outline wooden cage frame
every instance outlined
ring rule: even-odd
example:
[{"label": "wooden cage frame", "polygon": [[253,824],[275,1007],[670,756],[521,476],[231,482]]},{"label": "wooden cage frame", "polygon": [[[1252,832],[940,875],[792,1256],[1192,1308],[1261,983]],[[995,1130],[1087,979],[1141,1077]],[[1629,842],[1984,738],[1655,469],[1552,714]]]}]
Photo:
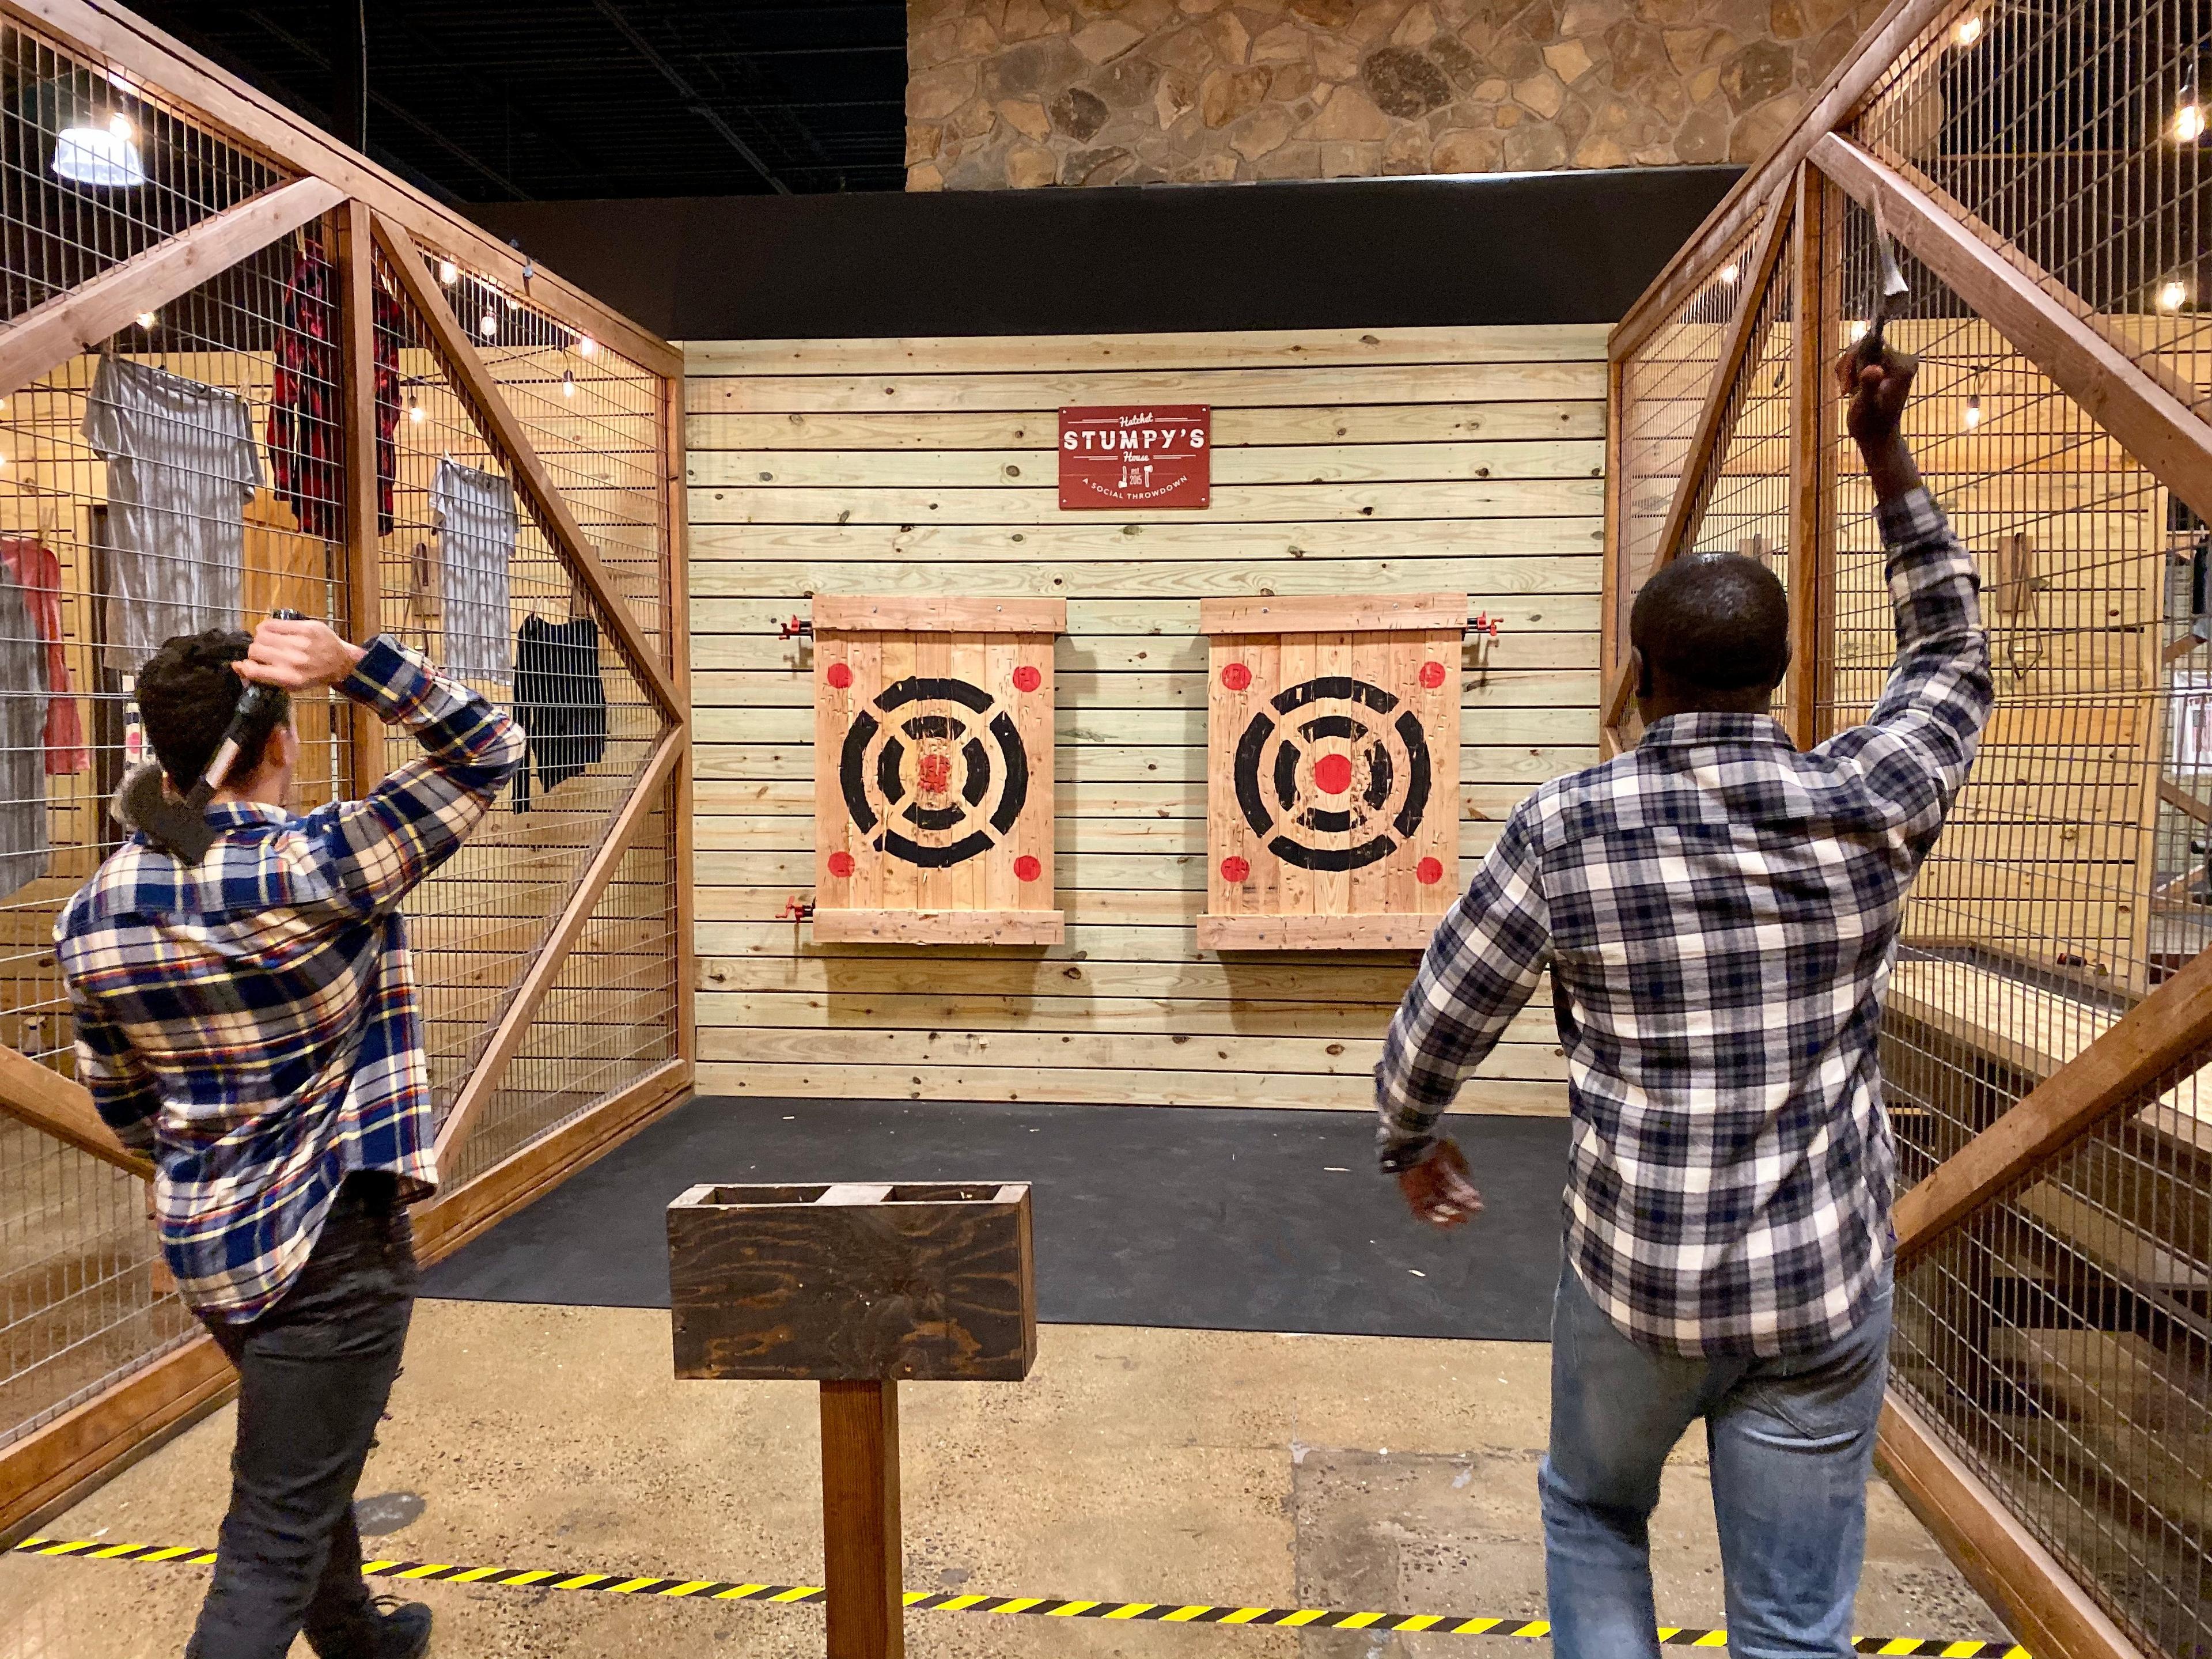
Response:
[{"label": "wooden cage frame", "polygon": [[[1903,159],[1880,155],[1850,133],[1888,72],[1926,39],[1974,10],[1973,0],[1893,0],[1814,97],[1804,117],[1773,151],[1746,173],[1611,334],[1601,744],[1608,755],[1632,747],[1631,669],[1621,624],[1625,592],[1624,371],[1632,356],[1732,262],[1747,282],[1718,343],[1650,566],[1654,570],[1692,547],[1729,448],[1764,297],[1772,283],[1793,283],[1788,471],[1792,665],[1782,696],[1792,738],[1808,748],[1825,737],[1820,708],[1837,669],[1825,652],[1833,599],[1838,412],[1821,345],[1840,319],[1841,201],[1875,210],[1896,240],[2180,500],[2212,519],[2212,429],[2172,376],[2124,349],[2087,303]],[[2051,1168],[2100,1126],[2148,1104],[2212,1054],[2212,951],[2191,958],[1902,1196],[1894,1213],[1900,1266],[1918,1258],[2027,1177]],[[2141,1650],[1894,1386],[1881,1422],[1879,1457],[1885,1472],[1973,1582],[2039,1656],[2136,1656]],[[1998,583],[2022,580],[2027,550],[1998,549]]]},{"label": "wooden cage frame", "polygon": [[[440,1127],[438,1152],[453,1148],[491,1098],[642,825],[660,811],[673,860],[674,1055],[415,1212],[416,1249],[426,1261],[445,1255],[643,1127],[689,1093],[696,1055],[691,953],[691,778],[682,353],[120,7],[100,0],[0,0],[3,18],[163,99],[207,132],[261,156],[292,177],[198,222],[0,326],[0,397],[39,378],[144,312],[155,310],[312,222],[320,221],[337,267],[345,436],[349,617],[380,617],[371,292],[379,258],[430,338],[427,342],[569,575],[602,614],[660,724],[641,767],[584,853],[580,872],[478,1036],[477,1061]],[[453,259],[659,380],[659,643],[641,629],[481,356],[423,269],[425,253]],[[236,1376],[205,1335],[171,1349],[0,1451],[0,1544],[22,1533],[231,1395]],[[117,1146],[80,1084],[0,1046],[0,1111],[143,1180],[152,1170]],[[382,727],[362,709],[345,735],[357,787],[382,773]]]}]

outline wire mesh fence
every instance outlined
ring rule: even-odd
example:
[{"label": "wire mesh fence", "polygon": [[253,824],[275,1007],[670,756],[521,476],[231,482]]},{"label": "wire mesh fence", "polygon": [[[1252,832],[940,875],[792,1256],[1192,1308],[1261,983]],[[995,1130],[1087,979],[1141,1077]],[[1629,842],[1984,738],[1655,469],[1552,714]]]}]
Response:
[{"label": "wire mesh fence", "polygon": [[[261,251],[0,399],[0,1042],[69,1077],[75,1041],[51,937],[63,905],[123,837],[106,805],[126,768],[148,755],[136,675],[161,641],[183,631],[246,626],[282,606],[325,620],[352,638],[388,630],[516,714],[530,736],[529,763],[470,847],[410,900],[408,914],[438,1105],[448,1109],[665,727],[599,601],[576,580],[386,268],[373,266],[380,616],[349,616],[347,393],[337,229],[317,223]],[[149,87],[114,76],[13,22],[0,23],[0,264],[13,317],[288,176]],[[0,1447],[21,1437],[191,1334],[194,1322],[161,1281],[143,1187],[104,1162],[0,1116]],[[663,798],[617,866],[499,1087],[441,1173],[450,1190],[676,1055],[675,839]],[[596,545],[617,592],[664,656],[672,583],[665,382],[520,295],[464,323],[563,501]],[[301,811],[374,781],[375,754],[358,770],[335,696],[294,699],[303,746],[291,805]],[[399,765],[412,744],[392,733],[380,760]]]},{"label": "wire mesh fence", "polygon": [[[495,701],[513,707],[530,735],[530,760],[489,821],[405,905],[423,1006],[432,1085],[441,1113],[450,1108],[483,1054],[494,1026],[632,787],[664,724],[599,601],[563,559],[507,458],[479,427],[423,320],[398,297],[379,321],[380,352],[394,362],[399,391],[393,496],[383,560],[384,626]],[[605,1093],[603,1054],[555,1052],[544,1033],[526,1079],[513,1073],[478,1123],[492,1144],[506,1146],[517,1122],[551,1127]],[[538,313],[485,301],[472,331],[495,343],[502,327],[524,336],[505,361],[510,376],[521,380],[537,355],[560,348],[529,338],[542,331]],[[623,972],[621,953],[584,948],[562,969],[573,993]],[[611,1024],[634,1006],[609,983],[607,1040],[635,1048],[658,1042]],[[663,945],[672,940],[673,875],[665,871],[653,890]],[[641,903],[635,879],[601,902]],[[455,312],[465,327],[472,305],[464,292]],[[379,284],[398,289],[379,258]],[[662,1013],[672,1036],[673,990]]]},{"label": "wire mesh fence", "polygon": [[283,170],[228,136],[222,136],[155,89],[112,74],[100,64],[10,19],[0,21],[0,270],[4,270],[4,315],[10,319],[85,282],[179,231],[287,179]]}]

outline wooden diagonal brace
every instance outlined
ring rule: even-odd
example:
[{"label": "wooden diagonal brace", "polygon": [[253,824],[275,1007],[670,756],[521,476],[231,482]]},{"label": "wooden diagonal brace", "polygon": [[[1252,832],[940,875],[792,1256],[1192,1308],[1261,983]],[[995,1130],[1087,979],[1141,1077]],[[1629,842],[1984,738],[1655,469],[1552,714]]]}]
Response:
[{"label": "wooden diagonal brace", "polygon": [[155,1172],[150,1162],[126,1151],[99,1116],[88,1091],[81,1085],[33,1060],[10,1047],[0,1046],[0,1111],[142,1180],[151,1181]]},{"label": "wooden diagonal brace", "polygon": [[[1785,180],[1769,202],[1766,220],[1748,269],[1741,272],[1742,298],[1728,330],[1657,544],[1652,574],[1676,557],[1702,515],[1711,487],[1715,465],[1732,434],[1737,392],[1768,289],[1790,241],[1787,233],[1793,217],[1794,177]],[[1601,714],[1601,726],[1619,743],[1617,729],[1626,713],[1632,690],[1632,669],[1624,638],[1620,662]]]},{"label": "wooden diagonal brace", "polygon": [[685,733],[681,726],[665,727],[635,784],[550,929],[547,937],[509,995],[486,1044],[437,1135],[434,1154],[442,1159],[497,1088],[528,1030],[538,1006],[590,918],[641,822],[657,804],[685,748]]},{"label": "wooden diagonal brace", "polygon": [[2045,374],[2126,450],[2202,515],[2212,518],[2212,425],[2045,289],[2056,283],[2014,250],[1999,252],[1996,232],[1961,210],[1948,210],[1912,182],[1854,143],[1832,132],[1814,146],[1810,159],[1826,174],[1869,210],[1878,202],[1890,232],[1939,278]]},{"label": "wooden diagonal brace", "polygon": [[157,310],[327,211],[343,198],[337,187],[317,179],[305,179],[266,191],[185,229],[80,285],[45,301],[0,329],[0,397],[7,396],[112,335],[141,314]]},{"label": "wooden diagonal brace", "polygon": [[2212,1046],[2212,951],[2201,952],[2074,1058],[2051,1074],[1905,1194],[1896,1204],[1893,1220],[1900,1264],[2021,1178],[2054,1161],[2110,1116],[2148,1104],[2164,1080],[2179,1068],[2206,1059]]},{"label": "wooden diagonal brace", "polygon": [[512,469],[515,483],[544,531],[593,599],[620,641],[629,666],[667,720],[681,726],[688,714],[674,682],[541,463],[500,388],[453,314],[445,296],[431,285],[413,240],[378,215],[374,219],[374,236],[401,288],[433,337],[434,349],[489,440]]}]

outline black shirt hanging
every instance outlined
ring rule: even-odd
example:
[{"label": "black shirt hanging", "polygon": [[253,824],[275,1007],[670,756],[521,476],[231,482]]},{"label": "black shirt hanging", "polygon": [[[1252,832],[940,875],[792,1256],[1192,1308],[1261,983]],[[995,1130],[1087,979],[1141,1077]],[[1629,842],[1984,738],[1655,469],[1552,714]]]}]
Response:
[{"label": "black shirt hanging", "polygon": [[[599,632],[596,621],[586,616],[557,625],[532,615],[518,629],[514,685],[516,716],[528,734],[539,788],[549,791],[600,759],[605,752],[608,730],[606,699],[599,651]],[[514,810],[527,812],[531,805],[531,769],[527,766],[516,776]]]}]

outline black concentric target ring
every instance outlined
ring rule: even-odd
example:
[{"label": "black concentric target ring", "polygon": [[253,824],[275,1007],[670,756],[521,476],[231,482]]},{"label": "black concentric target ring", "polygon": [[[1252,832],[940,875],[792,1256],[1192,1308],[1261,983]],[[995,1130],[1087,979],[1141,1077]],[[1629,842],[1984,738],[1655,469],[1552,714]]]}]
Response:
[{"label": "black concentric target ring", "polygon": [[[1030,779],[1029,761],[1013,718],[984,690],[965,680],[937,677],[910,677],[887,688],[853,717],[840,754],[840,787],[852,823],[884,854],[921,868],[946,868],[984,854],[1000,842],[1018,823],[1027,799]],[[923,762],[933,757],[945,764],[941,784],[921,790],[913,782]]]},{"label": "black concentric target ring", "polygon": [[[1297,868],[1334,872],[1363,868],[1389,856],[1415,832],[1425,813],[1434,782],[1431,757],[1419,720],[1393,692],[1348,676],[1323,676],[1301,683],[1278,694],[1250,720],[1239,737],[1232,760],[1233,790],[1246,822],[1278,859]],[[1350,754],[1353,781],[1340,803],[1317,800],[1308,785],[1316,744],[1342,745],[1330,752]],[[1322,837],[1354,836],[1349,843],[1324,844]]]}]

